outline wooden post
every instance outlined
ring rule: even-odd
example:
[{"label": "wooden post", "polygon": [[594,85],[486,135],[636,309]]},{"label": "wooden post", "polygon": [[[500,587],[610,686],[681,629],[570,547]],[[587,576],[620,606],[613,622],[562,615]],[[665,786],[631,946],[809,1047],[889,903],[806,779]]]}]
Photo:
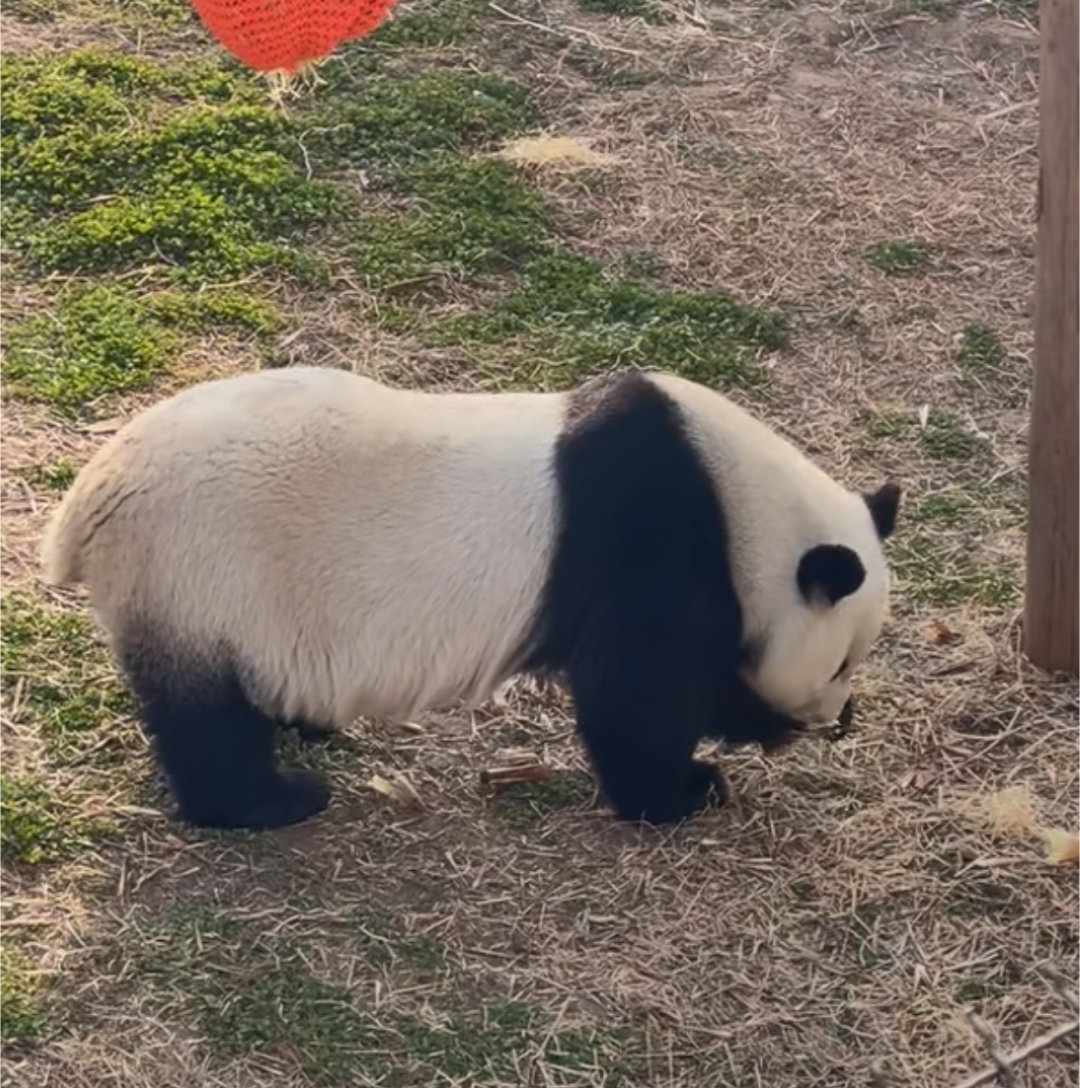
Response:
[{"label": "wooden post", "polygon": [[1078,0],[1040,0],[1039,155],[1040,160],[1035,321],[1034,387],[1029,436],[1029,507],[1024,647],[1032,662],[1041,668],[1077,674],[1079,662],[1078,621],[1080,614],[1080,554],[1078,550],[1078,493],[1080,489],[1078,411],[1080,359],[1078,355],[1078,26]]}]

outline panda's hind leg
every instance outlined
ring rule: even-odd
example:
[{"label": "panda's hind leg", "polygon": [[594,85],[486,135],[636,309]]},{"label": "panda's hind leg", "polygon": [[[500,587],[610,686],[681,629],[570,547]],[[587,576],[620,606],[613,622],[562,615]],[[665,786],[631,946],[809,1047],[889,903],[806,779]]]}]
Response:
[{"label": "panda's hind leg", "polygon": [[327,807],[330,790],[323,776],[303,770],[282,770],[276,765],[275,751],[277,724],[249,701],[233,668],[194,660],[182,661],[152,652],[144,639],[122,655],[126,673],[138,697],[144,725],[177,802],[177,817],[202,827],[265,830],[300,822]]}]

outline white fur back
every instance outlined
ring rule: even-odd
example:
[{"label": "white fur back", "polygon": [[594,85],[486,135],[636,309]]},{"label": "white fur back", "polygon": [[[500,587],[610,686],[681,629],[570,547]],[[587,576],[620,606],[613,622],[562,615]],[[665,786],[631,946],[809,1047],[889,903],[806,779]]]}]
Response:
[{"label": "white fur back", "polygon": [[192,645],[238,645],[256,680],[251,697],[272,715],[345,725],[360,714],[406,717],[422,707],[485,698],[502,679],[509,660],[526,631],[547,574],[557,521],[552,454],[564,407],[562,395],[435,395],[395,390],[345,372],[292,367],[204,384],[157,405],[115,436],[86,467],[62,508],[45,543],[46,570],[55,578],[85,580],[101,622],[120,640],[131,620],[167,618],[175,634]]}]

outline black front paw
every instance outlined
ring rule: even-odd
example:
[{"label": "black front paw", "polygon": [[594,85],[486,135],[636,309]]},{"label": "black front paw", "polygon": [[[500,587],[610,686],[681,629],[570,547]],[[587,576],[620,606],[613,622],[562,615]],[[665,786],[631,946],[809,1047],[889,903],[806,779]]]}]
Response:
[{"label": "black front paw", "polygon": [[707,806],[720,806],[728,800],[728,789],[726,781],[718,766],[713,763],[693,760],[691,764],[689,783],[689,801],[692,806],[689,815]]},{"label": "black front paw", "polygon": [[[649,777],[647,781],[637,780],[628,790],[625,783],[620,794],[616,794],[613,800],[619,818],[636,822],[642,821],[652,825],[667,825],[690,819],[708,805],[723,803],[727,795],[727,788],[719,768],[712,764],[694,760],[674,777]],[[609,798],[616,792],[610,789]]]}]

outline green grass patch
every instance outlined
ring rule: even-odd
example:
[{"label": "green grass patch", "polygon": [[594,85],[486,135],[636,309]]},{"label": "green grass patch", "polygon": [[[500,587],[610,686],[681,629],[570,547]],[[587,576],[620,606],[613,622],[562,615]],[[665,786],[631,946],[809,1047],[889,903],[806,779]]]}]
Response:
[{"label": "green grass patch", "polygon": [[890,550],[890,561],[903,587],[897,596],[925,606],[949,607],[970,603],[1000,610],[1015,606],[1021,594],[1017,570],[973,560],[977,540],[1001,529],[1021,528],[1025,514],[1023,485],[1015,481],[998,481],[992,484],[970,483],[914,498],[907,509],[908,531],[895,539]]},{"label": "green grass patch", "polygon": [[436,1083],[436,1079],[512,1083],[519,1072],[521,1059],[530,1052],[547,1073],[546,1083],[563,1086],[581,1084],[582,1075],[603,1071],[603,1085],[615,1088],[643,1069],[640,1051],[635,1048],[629,1032],[623,1030],[566,1028],[552,1033],[547,1026],[547,1019],[529,1006],[514,1001],[485,1006],[476,1013],[453,1016],[438,1026],[399,1018],[395,1026],[402,1039],[413,1081],[391,1076],[391,1084]]},{"label": "green grass patch", "polygon": [[203,998],[197,1015],[203,1034],[218,1049],[233,1056],[262,1051],[291,1052],[307,1077],[316,1085],[343,1085],[349,1083],[363,1067],[359,1055],[378,1043],[345,989],[316,979],[299,958],[278,962],[255,962],[235,976],[228,991]]},{"label": "green grass patch", "polygon": [[989,482],[971,482],[917,498],[906,511],[905,520],[947,529],[963,528],[969,526],[982,527],[993,525],[1009,528],[1023,528],[1027,512],[1027,497],[1025,483],[1022,478],[1011,476]]},{"label": "green grass patch", "polygon": [[68,414],[75,414],[102,397],[143,389],[168,370],[189,335],[225,329],[264,338],[281,328],[284,320],[273,305],[239,290],[195,292],[163,291],[150,295],[138,294],[131,288],[104,283],[92,286],[77,285],[58,300],[55,310],[9,325],[2,374],[8,392],[16,397],[50,404]]},{"label": "green grass patch", "polygon": [[577,0],[579,7],[586,11],[626,18],[639,18],[647,23],[658,25],[669,23],[675,20],[675,14],[663,5],[647,0]]},{"label": "green grass patch", "polygon": [[956,17],[959,6],[965,0],[898,0],[879,14],[878,21],[884,24],[910,17],[914,15],[925,15],[943,22]]},{"label": "green grass patch", "polygon": [[542,198],[511,165],[492,159],[466,161],[443,157],[401,174],[398,187],[411,195],[411,208],[394,212],[363,214],[353,229],[358,241],[348,251],[354,265],[368,286],[384,288],[440,277],[468,280],[482,274],[511,271],[547,245],[546,206]]},{"label": "green grass patch", "polygon": [[868,436],[876,441],[905,442],[916,440],[924,453],[935,461],[961,461],[974,459],[984,452],[987,445],[986,440],[974,432],[960,419],[952,413],[938,409],[930,410],[922,427],[914,414],[894,409],[879,409],[865,415],[865,425]]},{"label": "green grass patch", "polygon": [[71,0],[7,0],[4,6],[4,12],[11,17],[38,23],[52,22],[66,15],[74,6]]},{"label": "green grass patch", "polygon": [[903,439],[909,435],[915,425],[915,420],[905,412],[895,409],[875,409],[865,415],[865,425],[868,436],[877,441],[891,441]]},{"label": "green grass patch", "polygon": [[55,462],[35,465],[19,470],[19,475],[32,485],[50,491],[61,493],[67,490],[75,480],[78,470],[76,465],[64,458]]},{"label": "green grass patch", "polygon": [[912,533],[892,544],[890,562],[902,587],[897,597],[922,605],[944,608],[970,604],[1001,610],[1013,607],[1020,598],[1020,587],[1013,570],[973,562],[966,551],[958,550],[954,542],[944,542],[929,530]]},{"label": "green grass patch", "polygon": [[514,830],[524,830],[538,823],[553,812],[586,804],[593,796],[596,789],[590,776],[582,772],[564,771],[549,778],[533,783],[524,783],[511,786],[500,793],[492,804],[492,812],[501,823]]},{"label": "green grass patch", "polygon": [[5,1050],[22,1049],[34,1045],[46,1034],[47,1022],[41,977],[23,953],[8,938],[0,947],[0,1036]]},{"label": "green grass patch", "polygon": [[536,368],[532,377],[549,386],[570,387],[589,375],[622,366],[659,366],[703,382],[752,387],[764,384],[765,374],[757,358],[761,350],[780,348],[785,338],[783,322],[778,315],[742,304],[724,295],[671,291],[609,276],[597,262],[563,251],[535,260],[525,270],[523,283],[485,312],[466,314],[438,321],[419,334],[424,341],[440,345],[500,345],[516,342]]},{"label": "green grass patch", "polygon": [[0,853],[5,861],[36,865],[72,856],[94,839],[111,830],[105,821],[88,820],[69,803],[70,797],[61,802],[50,787],[27,776],[5,773],[0,775]]},{"label": "green grass patch", "polygon": [[480,19],[488,10],[485,0],[440,0],[416,10],[395,9],[392,15],[364,44],[371,49],[400,47],[410,49],[461,44],[468,39],[476,28]]},{"label": "green grass patch", "polygon": [[8,391],[16,397],[51,404],[67,413],[74,413],[104,395],[133,391],[147,386],[169,366],[181,346],[181,338],[152,317],[141,299],[130,291],[104,285],[76,289],[60,302],[56,310],[10,326],[1,372]]},{"label": "green grass patch", "polygon": [[[139,930],[138,944],[126,943],[123,955],[136,963],[129,983],[146,987],[171,1010],[184,1009],[216,1052],[232,1057],[263,1053],[291,1059],[313,1084],[332,1088],[366,1082],[406,1088],[419,1084],[513,1082],[527,1056],[546,1064],[546,1084],[568,1086],[581,1083],[583,1073],[604,1070],[606,1084],[616,1088],[641,1068],[641,1044],[626,1031],[565,1024],[554,1030],[547,1015],[524,1004],[490,999],[480,1004],[454,989],[453,981],[429,992],[424,1016],[370,1012],[363,986],[353,990],[315,974],[300,939],[261,931],[220,911],[203,908],[179,910]],[[380,922],[384,912],[376,909],[362,919],[364,931],[398,930],[391,920]],[[358,936],[346,928],[335,937],[343,943]]]},{"label": "green grass patch", "polygon": [[133,699],[114,671],[108,651],[85,613],[65,610],[46,604],[30,594],[12,592],[2,597],[0,659],[3,692],[10,696],[19,687],[19,699],[13,714],[17,727],[34,729],[44,742],[49,757],[61,766],[82,763],[92,749],[95,760],[111,761],[123,747],[123,737],[117,729],[118,720],[132,716],[135,709]]},{"label": "green grass patch", "polygon": [[49,23],[72,17],[80,17],[102,25],[131,28],[145,31],[149,25],[166,30],[175,30],[193,22],[195,15],[193,8],[183,0],[114,0],[104,3],[99,0],[5,0],[4,13],[30,22]]},{"label": "green grass patch", "polygon": [[378,905],[359,910],[350,923],[350,928],[358,931],[365,946],[369,963],[378,966],[399,965],[410,973],[425,977],[431,977],[440,974],[447,968],[446,948],[433,938],[424,935],[414,936],[407,934],[394,914]]},{"label": "green grass patch", "polygon": [[5,237],[14,249],[40,270],[85,273],[150,267],[175,280],[194,281],[237,276],[263,267],[310,273],[289,238],[326,219],[336,205],[335,189],[306,179],[300,167],[303,156],[286,118],[267,104],[251,78],[207,64],[165,66],[140,58],[85,50],[56,59],[17,57],[3,60],[2,107],[5,118],[0,175],[5,194]]},{"label": "green grass patch", "polygon": [[906,513],[906,518],[913,523],[929,523],[946,528],[957,528],[975,521],[981,512],[969,494],[962,491],[956,490],[926,496],[918,499]]},{"label": "green grass patch", "polygon": [[954,993],[954,1001],[960,1005],[970,1005],[1002,997],[1007,993],[1007,988],[1000,983],[989,979],[972,978],[966,980],[958,985]]},{"label": "green grass patch", "polygon": [[928,455],[933,459],[944,461],[969,460],[977,456],[986,446],[985,440],[975,434],[959,419],[950,413],[939,410],[930,411],[925,427],[920,432],[921,444]]},{"label": "green grass patch", "polygon": [[985,324],[974,323],[969,325],[963,330],[957,352],[957,360],[964,369],[970,372],[978,372],[982,373],[996,369],[1005,360],[1005,350],[995,331]]},{"label": "green grass patch", "polygon": [[899,275],[920,272],[928,266],[930,261],[930,251],[922,242],[901,240],[891,240],[878,243],[867,248],[864,252],[864,260],[873,267],[889,275]]},{"label": "green grass patch", "polygon": [[311,155],[331,168],[349,164],[395,170],[442,153],[463,154],[492,147],[505,138],[526,128],[534,119],[525,85],[499,77],[452,70],[433,70],[409,77],[392,78],[352,68],[345,60],[329,63],[321,74],[329,86],[321,90],[313,124],[319,127],[304,141]]}]

